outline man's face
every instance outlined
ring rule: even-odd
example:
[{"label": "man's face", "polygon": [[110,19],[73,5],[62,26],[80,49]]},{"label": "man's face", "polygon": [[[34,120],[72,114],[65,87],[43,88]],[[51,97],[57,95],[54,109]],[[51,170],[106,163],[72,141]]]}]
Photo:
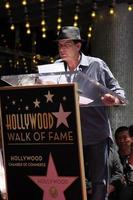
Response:
[{"label": "man's face", "polygon": [[62,59],[66,61],[66,62],[74,59],[78,57],[81,46],[81,43],[80,42],[76,43],[73,42],[75,41],[69,40],[59,40],[58,43],[59,54]]},{"label": "man's face", "polygon": [[117,138],[117,141],[116,142],[120,149],[124,150],[122,151],[126,150],[126,149],[131,147],[131,144],[133,144],[133,137],[130,137],[129,132],[128,134],[128,130],[126,131],[124,131],[120,132]]}]

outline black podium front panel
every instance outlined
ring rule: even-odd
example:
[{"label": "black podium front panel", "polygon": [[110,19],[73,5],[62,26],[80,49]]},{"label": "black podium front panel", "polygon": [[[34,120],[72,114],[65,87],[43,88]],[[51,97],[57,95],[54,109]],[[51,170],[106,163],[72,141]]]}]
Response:
[{"label": "black podium front panel", "polygon": [[12,87],[4,87],[0,89],[1,97],[1,107],[2,129],[3,145],[6,173],[6,179],[8,196],[8,200],[71,200],[75,199],[82,200],[86,200],[86,193],[84,169],[83,159],[82,142],[79,114],[79,109],[76,84],[59,84],[61,85],[56,85]]}]

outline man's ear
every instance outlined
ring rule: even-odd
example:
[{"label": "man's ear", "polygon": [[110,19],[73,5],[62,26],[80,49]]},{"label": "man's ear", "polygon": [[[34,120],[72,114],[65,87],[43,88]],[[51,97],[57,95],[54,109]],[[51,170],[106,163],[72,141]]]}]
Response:
[{"label": "man's ear", "polygon": [[79,51],[81,48],[81,42],[78,42],[76,45]]}]

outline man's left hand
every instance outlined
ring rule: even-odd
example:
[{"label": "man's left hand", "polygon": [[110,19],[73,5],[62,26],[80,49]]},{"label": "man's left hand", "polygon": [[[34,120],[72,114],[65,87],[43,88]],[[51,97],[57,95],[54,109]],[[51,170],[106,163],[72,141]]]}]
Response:
[{"label": "man's left hand", "polygon": [[105,95],[101,97],[102,102],[107,106],[119,105],[120,104],[120,100],[116,97],[110,94],[105,94]]}]

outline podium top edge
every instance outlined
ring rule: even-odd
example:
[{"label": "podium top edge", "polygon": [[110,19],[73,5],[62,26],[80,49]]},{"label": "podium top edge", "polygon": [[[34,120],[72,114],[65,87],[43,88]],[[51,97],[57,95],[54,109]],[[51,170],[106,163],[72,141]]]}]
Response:
[{"label": "podium top edge", "polygon": [[72,83],[68,83],[54,84],[39,84],[29,85],[25,85],[21,86],[23,85],[19,86],[20,85],[16,86],[11,86],[13,85],[9,86],[2,86],[0,87],[0,91],[9,90],[23,89],[38,88],[45,88],[49,87],[47,88],[54,87],[65,87],[72,86],[76,87],[74,86],[78,84],[75,82]]}]

